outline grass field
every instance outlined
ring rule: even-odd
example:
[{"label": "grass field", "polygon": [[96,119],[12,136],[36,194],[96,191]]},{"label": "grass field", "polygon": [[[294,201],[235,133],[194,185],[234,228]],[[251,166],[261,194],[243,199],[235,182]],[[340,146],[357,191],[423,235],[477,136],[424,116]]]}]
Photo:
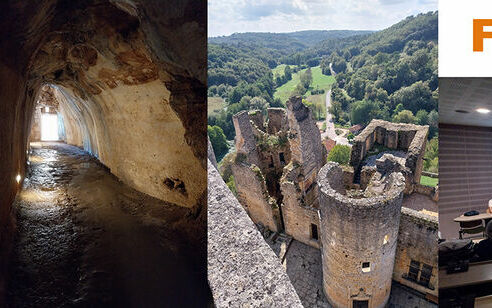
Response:
[{"label": "grass field", "polygon": [[421,184],[427,186],[435,187],[438,183],[438,178],[433,178],[426,176],[421,176],[420,183]]},{"label": "grass field", "polygon": [[326,119],[326,105],[325,100],[326,94],[319,94],[317,95],[310,95],[306,97],[306,100],[311,103],[315,105],[316,105],[315,112],[315,116],[318,120],[322,119]]},{"label": "grass field", "polygon": [[[300,82],[300,73],[302,73],[306,70],[302,70],[292,75],[292,79],[290,81],[275,90],[274,98],[280,98],[283,103],[287,101],[296,87]],[[334,77],[332,76],[323,75],[319,66],[311,68],[312,71],[313,81],[310,88],[315,89],[321,89],[328,90],[335,81]],[[283,72],[285,65],[280,65],[271,71],[273,71],[275,76],[275,72]],[[310,96],[310,90],[305,94]]]},{"label": "grass field", "polygon": [[207,114],[208,116],[216,114],[220,112],[224,107],[224,100],[220,97],[208,97],[207,100]]},{"label": "grass field", "polygon": [[[279,65],[273,69],[272,70],[273,77],[275,78],[277,74],[278,75],[282,76],[284,75],[284,71],[286,66],[285,64],[281,64]],[[292,65],[291,67],[293,67]]]}]

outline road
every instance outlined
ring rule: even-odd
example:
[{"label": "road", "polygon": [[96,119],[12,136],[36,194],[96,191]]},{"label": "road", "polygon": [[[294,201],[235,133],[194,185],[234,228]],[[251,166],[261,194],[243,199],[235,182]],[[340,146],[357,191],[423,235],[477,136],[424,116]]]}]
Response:
[{"label": "road", "polygon": [[[342,136],[337,135],[333,120],[332,115],[329,111],[329,109],[331,105],[331,88],[326,94],[326,129],[324,133],[322,133],[322,139],[329,138],[336,141],[336,144],[340,144],[347,145],[351,146],[346,138]],[[330,67],[331,69],[331,64]]]},{"label": "road", "polygon": [[332,67],[332,63],[329,64],[329,68],[331,72],[332,77],[333,76],[336,76],[336,72],[334,71]]}]

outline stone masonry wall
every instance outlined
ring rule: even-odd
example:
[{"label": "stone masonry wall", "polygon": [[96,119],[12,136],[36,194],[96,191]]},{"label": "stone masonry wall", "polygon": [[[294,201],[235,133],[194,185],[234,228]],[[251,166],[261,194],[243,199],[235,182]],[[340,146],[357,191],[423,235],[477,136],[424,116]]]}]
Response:
[{"label": "stone masonry wall", "polygon": [[334,307],[351,307],[354,300],[368,300],[368,308],[377,308],[385,306],[389,298],[392,280],[404,185],[403,174],[394,172],[388,175],[386,179],[386,188],[382,194],[374,197],[355,199],[343,194],[341,186],[343,172],[337,163],[328,162],[320,171],[317,179],[320,190],[320,209],[323,274],[323,287],[327,298]]},{"label": "stone masonry wall", "polygon": [[232,171],[234,176],[236,188],[238,194],[238,198],[240,202],[246,210],[251,218],[256,223],[260,223],[269,229],[276,232],[281,230],[280,214],[278,206],[275,200],[269,196],[265,181],[260,169],[255,165],[250,165],[246,163],[237,162],[232,165]]},{"label": "stone masonry wall", "polygon": [[[426,215],[418,212],[414,210],[403,207],[400,222],[398,241],[393,278],[395,281],[426,294],[430,294],[437,297],[438,295],[438,246],[437,242],[438,238],[438,221],[437,217]],[[433,267],[431,279],[428,287],[422,285],[414,281],[408,279],[409,268],[411,260],[420,262],[421,269],[423,263],[427,264]]]},{"label": "stone masonry wall", "polygon": [[268,115],[267,132],[270,134],[274,134],[280,131],[287,131],[288,129],[288,124],[285,109],[283,108],[269,108],[267,109]]},{"label": "stone masonry wall", "polygon": [[235,129],[236,135],[235,140],[236,150],[238,153],[242,153],[246,154],[246,157],[249,162],[258,166],[260,165],[260,163],[256,146],[255,137],[253,132],[253,128],[250,122],[250,118],[247,111],[242,111],[233,116],[233,122]]},{"label": "stone masonry wall", "polygon": [[[305,244],[312,246],[316,248],[320,248],[320,227],[318,209],[313,207],[303,205],[303,202],[299,193],[299,189],[295,182],[298,173],[291,162],[286,168],[286,172],[281,181],[281,190],[284,197],[281,207],[285,231],[285,233],[291,236],[295,239]],[[315,224],[318,231],[318,240],[313,239],[312,229],[311,224]]]},{"label": "stone masonry wall", "polygon": [[[350,164],[356,170],[359,168],[367,153],[375,143],[382,145],[390,149],[395,149],[407,151],[405,166],[412,172],[407,181],[407,185],[413,185],[419,183],[423,165],[423,158],[428,132],[428,126],[421,126],[412,124],[394,123],[381,120],[372,120],[370,124],[354,139],[351,155]],[[407,193],[412,193],[412,186],[406,192]]]},{"label": "stone masonry wall", "polygon": [[215,307],[286,307],[299,308],[303,307],[298,296],[278,258],[267,244],[242,207],[225,184],[214,166],[209,161],[208,168],[208,277],[214,300]]},{"label": "stone masonry wall", "polygon": [[302,103],[302,98],[298,96],[291,97],[287,103],[287,114],[289,126],[289,139],[292,157],[292,161],[297,162],[301,167],[301,173],[304,179],[299,179],[299,185],[302,191],[307,190],[316,180],[316,176],[319,170],[326,161],[326,150],[321,141],[321,136],[319,130],[315,122],[312,118],[309,108]]}]

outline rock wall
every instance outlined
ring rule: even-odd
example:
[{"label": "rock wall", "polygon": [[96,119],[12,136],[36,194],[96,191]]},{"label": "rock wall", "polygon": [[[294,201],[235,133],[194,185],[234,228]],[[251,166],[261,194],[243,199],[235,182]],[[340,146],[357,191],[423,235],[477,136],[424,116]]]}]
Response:
[{"label": "rock wall", "polygon": [[404,186],[404,176],[400,173],[394,172],[389,174],[383,179],[384,189],[382,193],[374,196],[356,197],[348,196],[342,183],[343,173],[342,168],[336,163],[329,162],[320,171],[317,179],[320,190],[320,209],[323,273],[323,287],[328,301],[335,307],[351,307],[354,300],[367,301],[369,308],[384,307],[389,299],[392,279]]},{"label": "rock wall", "polygon": [[[417,290],[425,294],[430,294],[437,298],[438,294],[438,221],[437,217],[429,216],[411,209],[403,207],[400,222],[397,247],[393,277],[394,280],[413,289]],[[409,279],[408,275],[410,266],[412,260],[420,262],[420,269],[425,264],[432,266],[432,275],[428,285],[419,284],[420,276],[415,280]]]},{"label": "rock wall", "polygon": [[265,241],[242,207],[227,187],[212,163],[209,162],[208,175],[208,278],[216,307],[303,307],[298,296],[278,258]]},{"label": "rock wall", "polygon": [[[0,126],[0,173],[4,175],[0,181],[0,252],[8,252],[7,237],[12,226],[11,203],[22,184],[15,181],[17,174],[24,176],[27,145],[35,103],[41,87],[46,84],[55,85],[67,99],[61,109],[67,129],[67,142],[82,145],[93,153],[123,181],[133,187],[150,195],[182,206],[194,208],[197,214],[205,204],[206,182],[206,51],[203,47],[206,43],[206,2],[169,0],[165,5],[156,0],[143,1],[95,0],[71,1],[67,0],[19,1],[9,0],[0,3],[0,111],[3,117]],[[4,268],[6,264],[1,257],[0,267]],[[0,280],[0,294],[3,289]]]},{"label": "rock wall", "polygon": [[30,132],[29,138],[29,142],[36,142],[41,140],[41,126],[42,108],[44,108],[40,106],[36,106],[33,112],[32,122]]}]

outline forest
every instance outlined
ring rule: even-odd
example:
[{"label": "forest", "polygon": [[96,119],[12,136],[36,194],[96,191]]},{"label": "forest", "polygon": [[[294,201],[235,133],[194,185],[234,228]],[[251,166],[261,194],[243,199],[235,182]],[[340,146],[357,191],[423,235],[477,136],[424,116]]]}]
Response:
[{"label": "forest", "polygon": [[[270,106],[283,106],[290,95],[301,95],[310,108],[324,107],[324,103],[317,104],[313,98],[320,100],[325,92],[331,89],[331,107],[326,112],[332,113],[336,127],[349,127],[356,124],[366,125],[375,118],[396,122],[412,123],[430,126],[429,141],[437,136],[438,115],[437,110],[438,84],[437,70],[437,11],[409,17],[386,29],[377,32],[361,31],[306,31],[287,34],[261,33],[247,33],[209,39],[208,77],[209,115],[209,132],[214,131],[212,143],[219,160],[228,152],[228,140],[233,140],[235,134],[231,116],[242,110],[265,109]],[[426,169],[437,171],[437,158],[434,165],[428,165]],[[324,113],[320,111],[316,119],[322,119]]]}]

